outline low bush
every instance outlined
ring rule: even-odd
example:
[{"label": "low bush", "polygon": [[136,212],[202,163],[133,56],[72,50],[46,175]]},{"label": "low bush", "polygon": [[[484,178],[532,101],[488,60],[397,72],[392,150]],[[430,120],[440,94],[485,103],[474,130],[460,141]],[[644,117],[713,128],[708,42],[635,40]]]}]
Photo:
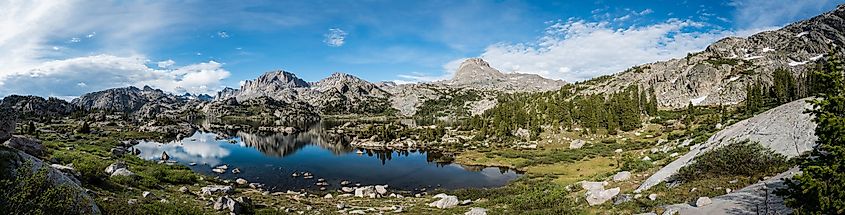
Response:
[{"label": "low bush", "polygon": [[757,143],[746,140],[741,142],[732,143],[706,152],[694,159],[693,163],[681,169],[675,177],[682,181],[694,181],[700,179],[727,176],[744,176],[753,178],[776,174],[784,171],[788,169],[790,165],[785,156],[777,153]]},{"label": "low bush", "polygon": [[0,210],[4,214],[91,214],[90,202],[83,199],[80,193],[81,191],[74,188],[67,184],[55,185],[48,177],[48,167],[43,167],[33,171],[31,162],[26,162],[17,168],[15,177],[6,179],[0,180]]}]

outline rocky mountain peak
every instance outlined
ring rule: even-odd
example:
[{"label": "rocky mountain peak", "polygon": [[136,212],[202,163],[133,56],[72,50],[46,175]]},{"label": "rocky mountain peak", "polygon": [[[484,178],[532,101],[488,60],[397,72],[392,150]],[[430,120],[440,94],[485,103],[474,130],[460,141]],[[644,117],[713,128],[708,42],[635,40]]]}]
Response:
[{"label": "rocky mountain peak", "polygon": [[294,74],[283,70],[278,70],[265,73],[254,80],[249,80],[245,82],[243,86],[241,86],[241,91],[262,89],[271,88],[275,89],[290,88],[306,88],[311,86],[303,80],[299,78]]},{"label": "rocky mountain peak", "polygon": [[496,91],[513,92],[526,92],[556,90],[567,83],[563,81],[547,79],[537,75],[512,73],[514,74],[505,74],[494,68],[487,62],[480,58],[471,58],[464,61],[458,68],[454,76],[451,80],[445,81],[445,84],[454,86]]},{"label": "rocky mountain peak", "polygon": [[490,66],[489,63],[480,58],[471,58],[464,61],[458,68],[452,81],[460,83],[463,82],[472,82],[480,80],[501,79],[506,75],[502,73],[498,70]]}]

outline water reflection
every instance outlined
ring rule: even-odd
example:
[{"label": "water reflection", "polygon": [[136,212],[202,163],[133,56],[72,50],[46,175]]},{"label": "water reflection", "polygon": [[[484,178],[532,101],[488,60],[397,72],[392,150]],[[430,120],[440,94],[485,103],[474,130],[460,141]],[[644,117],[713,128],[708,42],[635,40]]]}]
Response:
[{"label": "water reflection", "polygon": [[505,168],[497,168],[459,165],[443,162],[442,154],[420,150],[404,150],[400,151],[357,149],[348,145],[349,140],[342,135],[324,132],[320,125],[306,131],[294,134],[272,133],[252,133],[239,131],[221,132],[199,131],[187,138],[167,143],[160,143],[143,141],[136,147],[141,150],[141,158],[153,160],[159,159],[162,152],[167,152],[173,160],[183,164],[197,163],[190,167],[195,171],[218,176],[210,168],[227,163],[231,168],[238,168],[243,172],[236,175],[230,172],[219,175],[225,179],[244,178],[251,182],[266,183],[270,189],[291,189],[314,188],[314,181],[290,177],[293,172],[312,172],[318,178],[325,178],[334,188],[342,179],[364,184],[388,184],[395,188],[404,189],[438,186],[445,188],[484,187],[500,186],[521,175]]}]

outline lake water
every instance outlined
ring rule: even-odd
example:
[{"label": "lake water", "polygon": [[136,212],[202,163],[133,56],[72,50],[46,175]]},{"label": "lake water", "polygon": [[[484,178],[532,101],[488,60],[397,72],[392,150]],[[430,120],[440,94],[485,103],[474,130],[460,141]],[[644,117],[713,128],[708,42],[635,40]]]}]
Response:
[{"label": "lake water", "polygon": [[[423,188],[442,188],[446,189],[492,187],[501,186],[521,176],[517,172],[503,168],[467,166],[434,162],[439,154],[422,151],[391,151],[359,149],[348,146],[344,138],[331,134],[327,134],[317,129],[290,135],[278,134],[252,134],[241,132],[230,134],[219,134],[208,132],[198,132],[181,140],[168,143],[162,143],[143,141],[135,147],[141,150],[140,157],[150,160],[158,160],[164,151],[177,163],[188,166],[195,171],[211,175],[218,175],[224,179],[244,178],[249,181],[265,184],[265,189],[276,191],[308,189],[317,189],[316,183],[318,178],[323,178],[330,184],[329,189],[336,189],[340,187],[339,182],[344,180],[365,185],[389,184],[391,189],[412,190]],[[212,173],[212,168],[224,164],[228,165],[228,170],[222,174]],[[292,177],[292,173],[311,172],[314,176],[313,180],[300,177]],[[236,174],[231,173],[233,168],[239,168],[242,173]],[[188,163],[197,163],[190,167]]]}]

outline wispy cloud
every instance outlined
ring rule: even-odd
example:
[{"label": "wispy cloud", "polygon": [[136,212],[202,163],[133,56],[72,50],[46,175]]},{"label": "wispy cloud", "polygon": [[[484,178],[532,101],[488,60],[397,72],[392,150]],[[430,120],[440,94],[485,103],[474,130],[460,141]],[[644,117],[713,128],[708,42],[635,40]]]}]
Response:
[{"label": "wispy cloud", "polygon": [[324,43],[329,46],[334,47],[339,47],[344,45],[347,34],[346,32],[339,28],[330,28],[328,34],[327,32],[324,36]]},{"label": "wispy cloud", "polygon": [[[571,82],[583,80],[598,76],[619,72],[636,65],[655,61],[681,57],[690,52],[700,51],[713,42],[727,36],[746,36],[764,29],[757,29],[742,31],[718,30],[701,30],[709,24],[694,21],[673,19],[651,25],[618,28],[612,27],[610,22],[590,22],[582,20],[572,19],[551,24],[537,41],[529,43],[499,43],[488,46],[480,56],[494,67],[504,72],[537,74],[547,78],[560,79]],[[457,64],[449,66],[457,69]]]}]

